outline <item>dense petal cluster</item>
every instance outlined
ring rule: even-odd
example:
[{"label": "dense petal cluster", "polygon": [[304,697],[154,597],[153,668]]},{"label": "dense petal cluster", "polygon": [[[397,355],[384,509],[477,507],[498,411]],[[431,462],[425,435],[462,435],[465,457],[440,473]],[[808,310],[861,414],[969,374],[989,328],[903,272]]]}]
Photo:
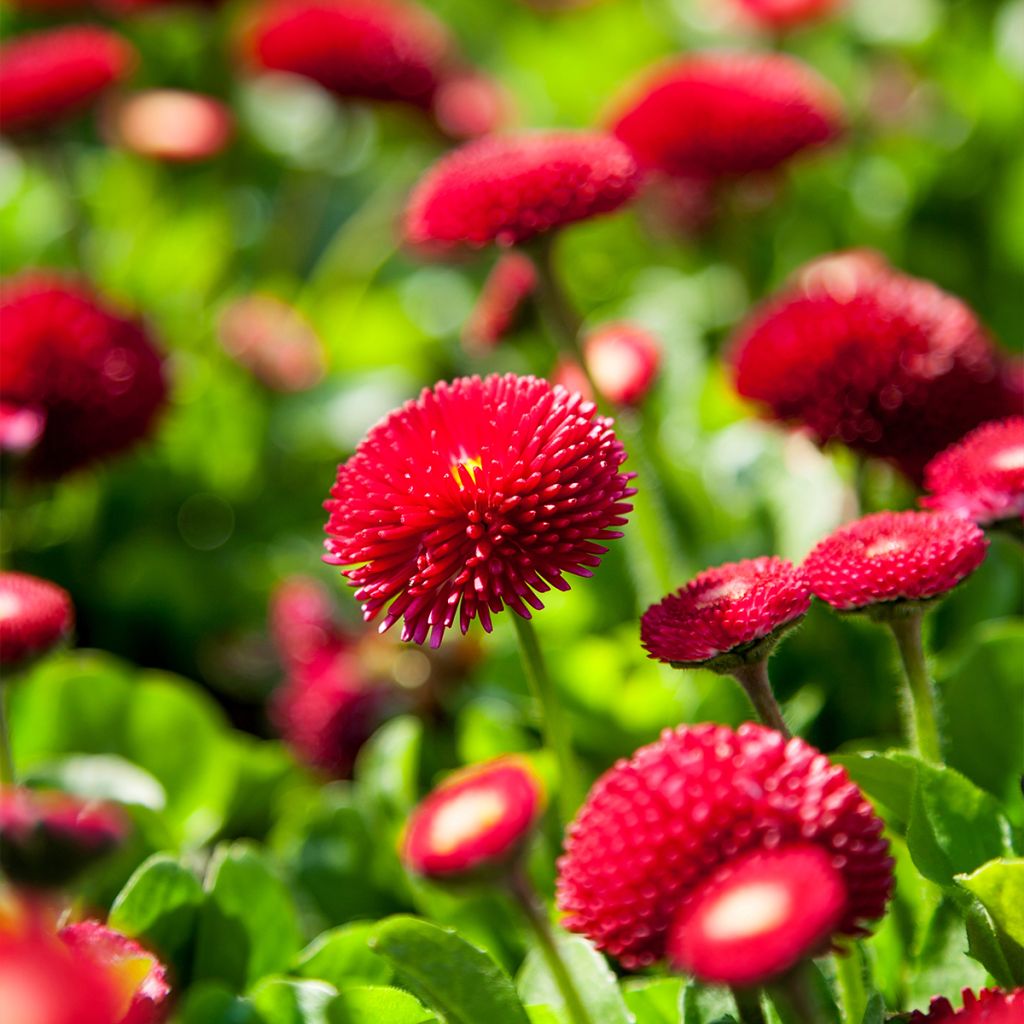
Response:
[{"label": "dense petal cluster", "polygon": [[842,877],[846,890],[845,908],[835,934],[861,935],[863,923],[881,916],[893,887],[893,868],[881,821],[841,767],[830,764],[825,756],[799,739],[786,740],[779,732],[749,723],[734,731],[722,725],[704,724],[664,731],[660,739],[619,762],[598,780],[568,831],[564,856],[559,860],[558,899],[567,929],[583,934],[629,969],[647,966],[665,957],[668,933],[685,900],[734,859],[756,850],[781,850],[794,843],[820,846]]},{"label": "dense petal cluster", "polygon": [[731,352],[735,384],[740,394],[763,405],[774,418],[804,425],[821,444],[835,439],[863,452],[890,460],[916,479],[930,458],[980,423],[1016,412],[1021,400],[1006,365],[973,312],[964,303],[929,282],[893,271],[872,254],[854,253],[817,261],[800,273],[798,283],[762,307],[741,327]]},{"label": "dense petal cluster", "polygon": [[516,244],[565,225],[613,211],[633,197],[639,185],[639,171],[627,148],[609,135],[579,133],[541,133],[529,135],[489,137],[470,142],[439,160],[422,178],[411,195],[405,217],[406,239],[415,246],[443,248],[456,245]]},{"label": "dense petal cluster", "polygon": [[834,12],[840,6],[841,0],[735,0],[736,4],[748,18],[774,31],[783,30],[826,17]]},{"label": "dense petal cluster", "polygon": [[928,463],[924,475],[927,494],[921,502],[925,507],[953,512],[987,525],[1003,520],[1024,517],[1024,417],[1019,416],[982,425]]},{"label": "dense petal cluster", "polygon": [[15,133],[45,128],[88,106],[112,85],[128,75],[136,60],[131,45],[114,33],[98,27],[69,26],[16,38],[0,47],[0,132]]},{"label": "dense petal cluster", "polygon": [[172,163],[193,163],[207,160],[221,153],[229,143],[233,130],[233,119],[229,109],[219,100],[202,94],[173,89],[152,89],[118,100],[107,113],[105,119],[110,135],[122,147],[147,158]]},{"label": "dense petal cluster", "polygon": [[1024,1017],[1024,988],[1006,992],[996,989],[983,989],[977,995],[966,989],[962,991],[963,1008],[955,1011],[947,998],[939,997],[933,999],[928,1012],[914,1012],[909,1018],[907,1024],[1019,1024]]},{"label": "dense petal cluster", "polygon": [[69,594],[62,588],[51,582],[18,572],[0,572],[0,666],[8,670],[46,652],[61,642],[71,631],[74,620],[74,609]]},{"label": "dense petal cluster", "polygon": [[374,426],[349,460],[340,467],[329,501],[325,561],[343,567],[368,620],[385,610],[382,631],[404,618],[403,639],[439,645],[445,631],[457,621],[463,633],[475,618],[489,631],[492,615],[507,606],[525,618],[544,605],[538,595],[551,589],[569,590],[565,574],[589,577],[631,511],[629,477],[620,469],[627,455],[608,421],[580,396],[533,377],[508,374],[438,383]]},{"label": "dense petal cluster", "polygon": [[436,879],[451,879],[477,876],[506,867],[521,853],[544,809],[545,796],[542,784],[526,760],[519,757],[504,757],[488,763],[472,766],[448,778],[415,809],[410,818],[402,846],[403,861],[411,871]]},{"label": "dense petal cluster", "polygon": [[0,867],[8,879],[16,885],[38,888],[61,887],[73,880],[80,872],[116,848],[126,835],[126,821],[113,806],[79,799],[59,792],[45,792],[19,788],[0,789]]},{"label": "dense petal cluster", "polygon": [[0,399],[14,407],[27,406],[45,415],[45,429],[36,444],[24,455],[24,471],[36,477],[53,478],[129,447],[148,432],[165,398],[166,387],[161,359],[141,323],[120,316],[103,306],[85,287],[53,276],[29,273],[7,281],[0,291]]},{"label": "dense petal cluster", "polygon": [[982,531],[973,523],[951,513],[897,512],[884,511],[867,516],[842,527],[818,544],[807,557],[802,569],[813,594],[841,611],[853,611],[892,602],[929,600],[945,594],[976,570],[984,560],[988,544]]},{"label": "dense petal cluster", "polygon": [[584,342],[584,357],[592,380],[603,397],[615,404],[638,405],[646,396],[654,382],[661,364],[661,347],[656,338],[648,331],[636,325],[622,322],[605,324],[588,334]]},{"label": "dense petal cluster", "polygon": [[771,170],[802,151],[831,141],[842,129],[841,101],[830,85],[796,59],[778,54],[704,54],[681,59],[661,68],[630,90],[629,99],[621,103],[612,131],[631,149],[641,167],[674,175],[719,178]]},{"label": "dense petal cluster", "polygon": [[809,609],[811,593],[803,573],[789,562],[775,557],[762,557],[707,569],[679,590],[646,610],[641,621],[641,642],[651,657],[680,666],[701,664],[756,643],[797,622]]},{"label": "dense petal cluster", "polygon": [[771,850],[758,849],[729,861],[684,900],[669,933],[666,952],[672,966],[703,981],[738,986],[758,985],[785,972],[804,958],[825,953],[846,909],[847,891],[841,872],[833,865],[832,856],[820,846],[798,843]]},{"label": "dense petal cluster", "polygon": [[399,0],[272,0],[257,11],[248,33],[247,46],[250,62],[259,69],[302,75],[341,97],[401,102],[429,109],[443,76],[453,47],[447,29],[425,9]]},{"label": "dense petal cluster", "polygon": [[528,256],[513,250],[499,256],[485,282],[463,331],[463,339],[469,348],[491,348],[514,328],[522,313],[526,302],[534,292],[537,284],[537,270]]}]

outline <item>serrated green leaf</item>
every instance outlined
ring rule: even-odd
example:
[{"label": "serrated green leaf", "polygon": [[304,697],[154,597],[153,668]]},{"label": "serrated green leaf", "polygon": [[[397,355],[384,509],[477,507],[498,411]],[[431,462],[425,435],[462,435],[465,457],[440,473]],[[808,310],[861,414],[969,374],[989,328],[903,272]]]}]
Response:
[{"label": "serrated green leaf", "polygon": [[379,924],[371,941],[372,948],[393,964],[400,978],[414,994],[451,1024],[528,1024],[528,1018],[510,979],[486,953],[462,939],[454,932],[415,918],[399,915]]},{"label": "serrated green leaf", "polygon": [[373,952],[369,946],[369,939],[377,926],[369,923],[356,923],[323,933],[301,952],[294,971],[304,977],[323,980],[340,989],[344,986],[362,982],[373,985],[386,985],[393,979],[394,973],[387,961]]},{"label": "serrated green leaf", "polygon": [[1000,858],[984,865],[973,873],[956,876],[957,883],[975,895],[988,910],[997,926],[1019,945],[1024,945],[1024,859],[1010,859]]},{"label": "serrated green leaf", "polygon": [[328,1007],[327,1016],[329,1024],[428,1024],[437,1020],[414,996],[402,990],[385,986],[356,986],[341,991]]}]

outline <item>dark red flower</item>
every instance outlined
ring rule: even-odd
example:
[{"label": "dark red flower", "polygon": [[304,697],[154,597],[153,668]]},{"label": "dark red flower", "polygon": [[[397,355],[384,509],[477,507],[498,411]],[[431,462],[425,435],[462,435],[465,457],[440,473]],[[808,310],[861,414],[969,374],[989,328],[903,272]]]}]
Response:
[{"label": "dark red flower", "polygon": [[87,107],[112,85],[128,75],[135,63],[135,54],[131,45],[114,33],[97,27],[83,26],[68,26],[16,38],[0,47],[0,132],[15,133],[47,127]]},{"label": "dark red flower", "polygon": [[466,71],[451,74],[440,83],[433,102],[433,114],[439,128],[449,137],[455,139],[472,139],[495,132],[507,123],[512,111],[512,101],[498,81],[478,71]]},{"label": "dark red flower", "polygon": [[801,151],[829,142],[842,131],[842,103],[832,87],[808,67],[793,58],[779,54],[706,54],[682,58],[659,69],[632,89],[611,130],[631,149],[642,168],[677,175],[718,178],[771,170]]},{"label": "dark red flower", "polygon": [[13,406],[34,408],[45,415],[44,434],[24,457],[24,470],[34,477],[53,478],[129,447],[148,432],[165,398],[166,388],[161,359],[141,323],[121,317],[104,306],[84,286],[40,273],[29,273],[7,281],[0,292],[0,399]]},{"label": "dark red flower", "polygon": [[1018,416],[980,426],[929,462],[924,473],[927,496],[920,500],[924,507],[957,513],[985,525],[1005,520],[1024,517],[1024,417]]},{"label": "dark red flower", "polygon": [[835,12],[841,4],[841,0],[733,0],[748,18],[774,31],[785,30],[809,22],[819,20]]},{"label": "dark red flower", "polygon": [[74,609],[69,594],[62,588],[48,581],[18,572],[0,572],[0,666],[8,670],[48,651],[68,636],[74,623]]},{"label": "dark red flower", "polygon": [[924,601],[944,595],[977,569],[984,560],[988,544],[982,531],[972,522],[947,512],[882,511],[845,525],[817,545],[807,557],[802,569],[813,594],[841,611],[855,611],[892,602]]},{"label": "dark red flower", "polygon": [[449,777],[416,808],[410,817],[402,848],[403,861],[411,871],[436,879],[450,879],[477,876],[505,868],[521,854],[544,809],[545,796],[542,784],[526,760],[519,757],[504,757],[488,763],[472,766]]},{"label": "dark red flower", "polygon": [[632,198],[639,185],[639,174],[633,158],[621,143],[607,135],[576,133],[545,133],[480,139],[458,148],[430,168],[413,191],[405,215],[406,238],[412,245],[442,248],[460,244],[475,247],[491,244],[512,245],[576,221],[611,212]]},{"label": "dark red flower", "polygon": [[520,318],[524,305],[536,288],[537,272],[533,262],[523,253],[512,251],[500,255],[484,284],[475,306],[464,328],[463,340],[470,349],[493,347],[514,327]]},{"label": "dark red flower", "polygon": [[0,866],[8,879],[16,885],[34,888],[59,888],[69,883],[85,869],[117,847],[126,835],[126,820],[113,806],[81,799],[54,791],[45,792],[21,788],[0,789]]},{"label": "dark red flower", "polygon": [[625,322],[605,324],[589,333],[584,342],[584,356],[591,378],[603,397],[613,404],[637,405],[645,398],[657,375],[661,361],[661,348],[657,340],[648,330]]},{"label": "dark red flower", "polygon": [[976,997],[973,992],[966,989],[962,991],[963,1007],[960,1011],[954,1010],[948,999],[939,996],[933,999],[928,1012],[913,1012],[907,1024],[1019,1024],[1024,1017],[1024,987],[1008,992],[995,989],[982,989]]},{"label": "dark red flower", "polygon": [[169,89],[153,89],[122,98],[112,105],[105,118],[110,135],[117,144],[144,157],[171,163],[192,163],[207,160],[221,153],[229,143],[233,130],[233,118],[228,108],[217,99],[196,93]]},{"label": "dark red flower", "polygon": [[797,843],[776,849],[757,849],[727,862],[684,900],[668,934],[667,955],[672,966],[707,982],[737,986],[759,985],[781,974],[805,958],[825,953],[846,912],[846,886],[841,871],[834,866],[832,854],[819,845]]},{"label": "dark red flower", "polygon": [[972,311],[962,302],[928,282],[887,269],[878,258],[862,252],[817,261],[802,272],[802,281],[766,304],[739,329],[732,351],[735,384],[740,394],[763,405],[775,419],[803,424],[821,444],[836,439],[855,449],[893,461],[910,476],[918,479],[926,463],[938,452],[982,422],[1015,412],[1020,403],[1007,367]]},{"label": "dark red flower", "polygon": [[748,723],[735,730],[712,724],[678,727],[614,766],[597,781],[567,834],[565,852],[559,861],[558,904],[566,914],[563,926],[588,938],[628,968],[645,967],[665,957],[669,930],[685,901],[736,858],[756,850],[781,850],[795,844],[820,846],[843,879],[847,897],[844,913],[834,932],[840,935],[863,935],[862,923],[880,917],[893,887],[893,867],[881,822],[842,767],[831,765],[825,756],[799,739],[786,740],[776,731]]},{"label": "dark red flower", "polygon": [[258,69],[286,72],[309,78],[340,97],[409,103],[424,108],[430,108],[452,52],[452,42],[446,29],[432,14],[420,7],[397,0],[272,0],[257,11],[246,39],[249,60]]},{"label": "dark red flower", "polygon": [[641,642],[651,657],[680,666],[696,666],[764,641],[800,620],[810,607],[810,590],[802,572],[787,561],[774,557],[762,557],[708,569],[698,575],[683,588],[647,609],[641,620]]},{"label": "dark red flower", "polygon": [[[78,959],[91,961],[115,979],[120,990],[130,992],[130,1000],[123,1016],[112,1018],[117,1024],[159,1024],[166,1019],[170,1008],[170,987],[166,978],[166,970],[157,958],[133,940],[95,921],[85,921],[63,927],[58,934],[61,941]],[[140,963],[149,968],[140,978]]]},{"label": "dark red flower", "polygon": [[457,619],[463,633],[476,617],[489,632],[492,616],[507,606],[524,618],[543,606],[538,595],[550,589],[569,590],[564,573],[589,577],[607,549],[602,542],[620,537],[630,506],[629,476],[620,470],[627,455],[608,421],[581,397],[539,379],[510,374],[442,381],[377,424],[339,471],[329,500],[325,562],[342,566],[369,621],[386,608],[382,631],[404,617],[403,639],[438,646],[444,633]]}]

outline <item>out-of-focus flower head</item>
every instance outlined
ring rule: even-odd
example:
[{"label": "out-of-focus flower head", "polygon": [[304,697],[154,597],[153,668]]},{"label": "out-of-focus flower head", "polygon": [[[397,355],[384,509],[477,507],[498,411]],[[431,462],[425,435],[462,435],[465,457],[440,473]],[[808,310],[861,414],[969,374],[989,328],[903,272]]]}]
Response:
[{"label": "out-of-focus flower head", "polygon": [[54,478],[126,449],[146,435],[165,400],[166,390],[162,361],[145,328],[137,321],[124,318],[103,305],[85,286],[48,274],[29,272],[4,282],[0,289],[0,398],[8,407],[32,409],[46,417],[42,436],[24,455],[21,465],[28,476]]},{"label": "out-of-focus flower head", "polygon": [[116,144],[147,158],[170,163],[192,163],[207,160],[220,154],[227,147],[233,132],[233,118],[228,108],[220,100],[197,93],[168,89],[152,89],[116,99],[105,112],[103,120],[107,133]]},{"label": "out-of-focus flower head", "polygon": [[488,135],[508,125],[514,107],[511,98],[496,79],[480,71],[463,71],[450,74],[439,84],[433,103],[433,116],[440,130],[452,139],[465,140]]},{"label": "out-of-focus flower head", "polygon": [[342,566],[368,621],[385,611],[382,631],[404,618],[402,639],[439,646],[445,631],[457,621],[464,634],[475,618],[490,632],[492,615],[508,607],[524,618],[543,606],[540,595],[550,589],[569,590],[565,574],[589,577],[607,549],[603,542],[620,537],[630,507],[630,477],[620,469],[627,455],[608,421],[580,396],[531,376],[508,374],[441,382],[377,423],[339,471],[329,500],[325,562]]},{"label": "out-of-focus flower head", "polygon": [[970,521],[948,512],[882,511],[847,524],[819,543],[809,554],[802,569],[813,594],[842,612],[866,610],[883,615],[904,605],[940,598],[976,570],[984,560],[988,544],[982,531]]},{"label": "out-of-focus flower head", "polygon": [[929,493],[920,501],[924,507],[952,512],[972,519],[983,526],[1024,517],[1024,417],[1019,416],[984,424],[934,458],[924,469],[925,487]]},{"label": "out-of-focus flower head", "polygon": [[323,378],[326,367],[324,352],[319,338],[307,320],[291,305],[269,294],[254,293],[235,299],[225,307],[218,321],[218,335],[222,346],[228,354],[267,387],[275,391],[288,393],[304,391],[314,386]]},{"label": "out-of-focus flower head", "polygon": [[798,272],[795,284],[761,307],[740,328],[732,344],[733,377],[739,394],[762,405],[774,419],[803,425],[821,445],[837,439],[852,448],[891,461],[914,479],[920,478],[925,464],[938,452],[982,422],[1016,412],[1021,397],[1012,371],[968,306],[929,282],[890,269],[878,255],[860,251],[828,257]]},{"label": "out-of-focus flower head", "polygon": [[500,254],[487,278],[463,331],[463,341],[470,350],[488,349],[494,346],[517,325],[527,301],[537,288],[537,271],[531,259],[521,252],[513,251]]},{"label": "out-of-focus flower head", "polygon": [[117,34],[102,28],[89,26],[67,26],[18,37],[0,46],[0,133],[13,134],[46,129],[90,106],[110,87],[127,76],[136,64],[135,50]]},{"label": "out-of-focus flower head", "polygon": [[607,323],[588,333],[583,344],[583,353],[591,378],[603,397],[615,405],[636,405],[643,401],[654,382],[661,364],[661,347],[656,338],[644,328],[626,322]]},{"label": "out-of-focus flower head", "polygon": [[12,571],[0,573],[0,665],[5,671],[20,666],[45,653],[60,643],[70,634],[74,621],[74,609],[69,594],[62,588],[53,583],[30,575]]},{"label": "out-of-focus flower head", "polygon": [[447,778],[411,814],[402,845],[402,860],[411,871],[436,880],[450,880],[487,877],[505,870],[521,855],[545,807],[545,794],[541,782],[526,760],[520,757],[503,757],[491,762],[471,766]]},{"label": "out-of-focus flower head", "polygon": [[113,806],[93,801],[85,801],[63,793],[9,787],[0,790],[0,868],[12,884],[36,889],[59,888],[68,884],[84,870],[116,848],[125,838],[127,826],[124,816]]},{"label": "out-of-focus flower head", "polygon": [[842,0],[731,0],[742,17],[768,30],[776,32],[785,31],[812,22],[821,20],[835,13],[842,4]]},{"label": "out-of-focus flower head", "polygon": [[27,406],[20,406],[0,401],[0,453],[9,453],[15,456],[19,456],[30,450],[39,441],[45,427],[45,416],[41,410]]},{"label": "out-of-focus flower head", "polygon": [[588,402],[593,402],[595,398],[594,391],[582,366],[570,357],[560,356],[552,370],[550,376],[552,383],[580,396]]},{"label": "out-of-focus flower head", "polygon": [[839,96],[830,85],[797,59],[778,54],[741,54],[723,53],[688,56],[660,68],[629,89],[628,98],[621,100],[611,131],[630,148],[642,168],[682,176],[713,179],[772,170],[802,151],[828,143],[841,132],[842,108]]},{"label": "out-of-focus flower head", "polygon": [[1024,1016],[1024,987],[1008,992],[993,988],[982,990],[976,995],[969,989],[962,990],[963,1008],[956,1011],[946,997],[934,997],[927,1012],[918,1011],[911,1014],[906,1024],[1019,1024]]},{"label": "out-of-focus flower head", "polygon": [[[861,936],[865,923],[881,917],[893,888],[893,863],[881,821],[843,769],[798,738],[787,741],[779,732],[749,723],[735,731],[712,723],[666,730],[659,740],[616,764],[597,781],[568,831],[564,855],[560,858],[557,897],[567,929],[584,935],[630,970],[650,965],[670,954],[695,970],[699,965],[686,934],[703,921],[705,938],[715,938],[714,917],[724,918],[716,937],[724,943],[737,939],[734,915],[723,911],[717,896],[728,895],[728,867],[749,882],[773,868],[774,903],[781,904],[788,890],[788,868],[758,860],[754,854],[816,848],[825,855],[815,870],[833,886],[836,872],[846,893],[838,919],[833,916],[835,899],[823,900],[810,935],[794,919],[802,910],[787,900],[776,929],[763,919],[767,960],[753,965],[766,972],[788,968],[782,950],[810,956],[833,935]],[[767,943],[772,932],[782,941]]]},{"label": "out-of-focus flower head", "polygon": [[633,158],[623,144],[608,135],[561,132],[484,138],[468,143],[439,160],[423,176],[410,197],[405,216],[405,237],[412,246],[443,250],[455,246],[514,245],[580,220],[612,212],[632,198],[639,185],[639,174]]}]

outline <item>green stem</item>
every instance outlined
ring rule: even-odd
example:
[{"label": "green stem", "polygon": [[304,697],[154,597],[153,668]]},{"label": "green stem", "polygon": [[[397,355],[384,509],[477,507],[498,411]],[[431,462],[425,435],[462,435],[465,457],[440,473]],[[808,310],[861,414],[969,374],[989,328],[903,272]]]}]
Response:
[{"label": "green stem", "polygon": [[771,990],[773,1000],[784,1005],[788,1011],[788,1015],[793,1024],[821,1024],[826,1018],[822,1011],[818,997],[810,983],[809,972],[812,968],[811,961],[803,961],[772,985]]},{"label": "green stem", "polygon": [[774,695],[768,675],[767,658],[762,658],[733,669],[731,673],[744,689],[762,723],[776,730],[788,739],[793,736],[784,719],[780,707]]},{"label": "green stem", "polygon": [[559,346],[580,363],[583,370],[587,372],[580,343],[582,321],[565,292],[555,266],[554,247],[556,235],[549,234],[541,237],[533,248],[533,252],[537,273],[537,298],[542,315],[547,322]]},{"label": "green stem", "polygon": [[16,777],[7,714],[7,698],[8,686],[0,681],[0,785],[15,785]]},{"label": "green stem", "polygon": [[537,941],[537,945],[562,996],[572,1024],[591,1024],[591,1019],[558,947],[546,911],[522,866],[517,866],[510,875],[509,881],[513,897],[521,909]]},{"label": "green stem", "polygon": [[570,733],[561,703],[550,676],[531,621],[513,613],[511,617],[515,626],[523,664],[532,693],[540,705],[545,743],[555,756],[559,771],[559,799],[560,819],[563,825],[571,819],[583,796],[577,762],[572,750]]},{"label": "green stem", "polygon": [[924,759],[941,763],[941,749],[937,719],[937,710],[934,689],[929,677],[922,642],[922,628],[923,612],[918,610],[908,614],[892,618],[887,622],[895,637],[903,664],[908,685],[908,726],[912,748]]},{"label": "green stem", "polygon": [[760,1000],[760,989],[743,989],[733,988],[732,992],[739,1015],[740,1024],[767,1024]]},{"label": "green stem", "polygon": [[842,1005],[844,1020],[849,1024],[861,1024],[867,1007],[868,998],[864,975],[864,963],[860,943],[855,943],[846,949],[838,952],[834,956],[838,987]]}]

